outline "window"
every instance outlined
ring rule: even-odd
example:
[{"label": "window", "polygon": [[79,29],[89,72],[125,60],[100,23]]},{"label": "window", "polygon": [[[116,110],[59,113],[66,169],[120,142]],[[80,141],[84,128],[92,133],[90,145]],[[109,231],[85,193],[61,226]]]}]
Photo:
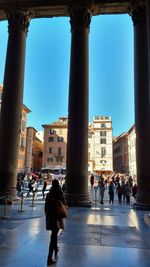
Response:
[{"label": "window", "polygon": [[90,143],[88,143],[88,148],[90,148]]},{"label": "window", "polygon": [[101,131],[100,134],[100,136],[106,136],[106,131]]},{"label": "window", "polygon": [[61,155],[61,147],[58,147],[58,155]]},{"label": "window", "polygon": [[62,135],[62,129],[59,129],[59,134]]},{"label": "window", "polygon": [[50,129],[50,134],[54,134],[54,129]]},{"label": "window", "polygon": [[58,142],[63,142],[63,137],[58,137]]},{"label": "window", "polygon": [[102,164],[106,164],[106,160],[100,160],[101,165]]},{"label": "window", "polygon": [[53,153],[52,152],[52,147],[49,147],[49,154]]},{"label": "window", "polygon": [[48,140],[48,142],[54,142],[54,138],[53,137],[49,137]]},{"label": "window", "polygon": [[100,139],[100,144],[106,144],[106,139]]},{"label": "window", "polygon": [[20,160],[24,160],[24,155],[18,155],[18,159]]},{"label": "window", "polygon": [[106,128],[106,124],[104,123],[102,123],[101,126],[101,128]]},{"label": "window", "polygon": [[53,162],[53,158],[47,158],[47,162]]},{"label": "window", "polygon": [[101,148],[101,156],[102,158],[105,157],[106,153],[106,148]]},{"label": "window", "polygon": [[22,124],[21,126],[23,133],[25,130],[25,121],[23,119],[21,123]]},{"label": "window", "polygon": [[25,141],[24,137],[21,137],[20,142],[20,148],[23,149],[25,148]]}]

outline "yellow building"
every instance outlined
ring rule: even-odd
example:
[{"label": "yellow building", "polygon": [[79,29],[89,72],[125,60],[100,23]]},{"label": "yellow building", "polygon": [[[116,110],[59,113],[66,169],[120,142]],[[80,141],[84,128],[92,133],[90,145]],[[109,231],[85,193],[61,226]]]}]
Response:
[{"label": "yellow building", "polygon": [[[88,161],[88,167],[89,171],[93,172],[112,172],[112,124],[111,117],[94,117],[92,122],[89,125],[89,131],[88,144],[89,148]],[[58,121],[51,124],[43,125],[44,131],[44,146],[43,163],[43,167],[48,168],[52,168],[60,166],[61,167],[66,167],[66,159],[67,137],[67,123],[68,121],[66,117],[61,117]]]},{"label": "yellow building", "polygon": [[52,124],[42,125],[44,129],[44,146],[43,163],[43,167],[53,168],[56,167],[60,166],[62,167],[66,167],[66,159],[67,131],[67,121],[68,121],[66,117],[60,117],[57,122],[53,122]]},{"label": "yellow building", "polygon": [[20,143],[18,157],[18,172],[24,172],[25,168],[25,157],[26,141],[26,134],[27,120],[27,116],[30,111],[25,105],[23,105],[22,112],[21,124],[20,135]]},{"label": "yellow building", "polygon": [[[25,156],[26,140],[26,131],[27,121],[27,117],[28,113],[32,112],[23,104],[22,109],[21,119],[20,134],[20,142],[18,156],[18,172],[21,173],[19,172],[24,172],[25,164]],[[0,106],[1,108],[2,95],[3,87],[4,86],[0,85]]]},{"label": "yellow building", "polygon": [[27,127],[26,141],[26,145],[25,162],[25,171],[28,172],[39,172],[42,167],[43,147],[43,143],[42,140],[41,140],[37,137],[38,135],[38,133],[36,129],[32,127]]},{"label": "yellow building", "polygon": [[1,84],[0,86],[0,102],[1,104],[2,94],[3,86]]}]

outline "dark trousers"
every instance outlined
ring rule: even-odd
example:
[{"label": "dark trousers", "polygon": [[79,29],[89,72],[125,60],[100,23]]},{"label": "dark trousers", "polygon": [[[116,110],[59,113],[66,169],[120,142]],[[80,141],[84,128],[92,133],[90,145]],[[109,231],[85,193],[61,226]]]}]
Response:
[{"label": "dark trousers", "polygon": [[112,203],[113,205],[114,199],[114,192],[110,192],[109,195],[109,203]]},{"label": "dark trousers", "polygon": [[55,252],[55,256],[57,256],[57,235],[59,230],[60,229],[56,228],[52,230],[51,235],[49,247],[48,260],[51,260],[52,258],[53,252]]}]

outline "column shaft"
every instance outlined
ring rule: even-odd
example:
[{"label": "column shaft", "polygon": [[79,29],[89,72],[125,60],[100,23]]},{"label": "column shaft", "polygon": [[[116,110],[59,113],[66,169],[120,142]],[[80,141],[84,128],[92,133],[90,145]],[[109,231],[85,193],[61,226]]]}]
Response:
[{"label": "column shaft", "polygon": [[69,96],[69,103],[68,126],[67,155],[67,164],[66,187],[66,199],[69,205],[76,206],[89,206],[91,202],[88,191],[88,43],[89,33],[90,15],[87,11],[83,10],[76,10],[71,17],[72,36],[71,45],[71,54],[70,73]]},{"label": "column shaft", "polygon": [[0,183],[0,194],[6,194],[6,192],[10,192],[16,185],[16,179],[18,159],[18,153],[20,137],[21,125],[21,121],[23,98],[24,74],[25,58],[26,40],[27,30],[29,22],[29,17],[19,12],[8,12],[8,24],[9,33],[7,50],[4,79],[2,101],[0,123]]},{"label": "column shaft", "polygon": [[135,70],[135,116],[136,138],[136,150],[137,170],[137,174],[138,192],[136,200],[134,204],[135,207],[144,209],[150,207],[150,166],[149,162],[150,140],[150,107],[149,96],[150,92],[149,87],[149,76],[148,53],[148,47],[147,28],[146,11],[145,7],[137,9],[133,14],[134,30],[134,48]]}]

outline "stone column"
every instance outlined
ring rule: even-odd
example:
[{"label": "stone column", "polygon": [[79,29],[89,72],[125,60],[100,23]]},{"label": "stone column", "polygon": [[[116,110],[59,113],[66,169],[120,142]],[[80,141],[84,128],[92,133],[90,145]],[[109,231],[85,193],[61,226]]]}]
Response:
[{"label": "stone column", "polygon": [[145,6],[137,7],[133,11],[132,15],[134,26],[134,53],[135,75],[134,79],[135,81],[135,117],[136,139],[136,149],[137,171],[137,175],[138,191],[136,201],[133,205],[137,208],[144,209],[150,208],[150,100],[149,79],[148,56],[148,48],[147,27],[146,10]]},{"label": "stone column", "polygon": [[146,5],[147,9],[147,24],[148,38],[148,55],[149,69],[149,85],[150,83],[150,1],[148,0],[147,1],[147,7]]},{"label": "stone column", "polygon": [[18,150],[19,148],[21,125],[21,121],[23,98],[24,76],[25,57],[26,43],[26,38],[30,19],[29,14],[17,11],[10,11],[7,13],[8,21],[8,33],[9,31],[5,69],[2,100],[1,112],[0,121],[0,194],[4,195],[11,191],[15,190],[17,178]]},{"label": "stone column", "polygon": [[90,12],[86,9],[82,8],[80,9],[75,9],[71,11],[70,19],[71,27],[71,52],[70,73],[69,96],[68,124],[67,156],[67,164],[66,187],[66,192],[65,197],[68,205],[75,206],[90,206],[91,202],[88,191],[88,86],[89,88],[88,81],[89,72],[88,67],[88,50],[89,28],[91,17]]}]

